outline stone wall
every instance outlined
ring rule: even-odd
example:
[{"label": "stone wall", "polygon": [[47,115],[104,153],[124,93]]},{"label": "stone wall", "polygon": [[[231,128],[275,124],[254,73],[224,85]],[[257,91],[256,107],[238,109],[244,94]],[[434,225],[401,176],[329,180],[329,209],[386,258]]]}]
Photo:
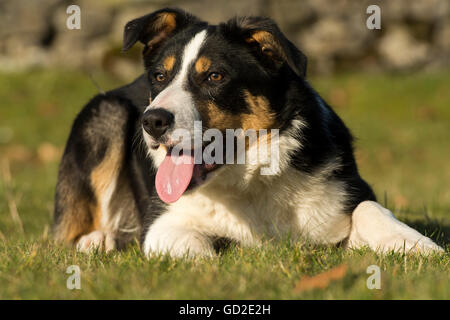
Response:
[{"label": "stone wall", "polygon": [[[309,59],[309,72],[327,73],[345,70],[393,70],[397,71],[441,68],[450,66],[450,0],[444,0],[276,0],[228,0],[224,1],[192,0],[179,1],[157,0],[150,1],[138,0],[69,1],[53,0],[1,0],[0,5],[0,70],[14,70],[38,66],[61,66],[88,69],[99,67],[117,75],[126,76],[136,74],[141,69],[139,47],[126,54],[120,54],[123,27],[127,21],[166,6],[178,6],[212,23],[216,23],[237,15],[265,15],[273,18],[287,36],[305,52]],[[68,30],[66,26],[66,7],[71,4],[78,4],[81,9],[81,30]],[[375,3],[381,7],[381,30],[369,30],[366,26],[366,7]]]}]

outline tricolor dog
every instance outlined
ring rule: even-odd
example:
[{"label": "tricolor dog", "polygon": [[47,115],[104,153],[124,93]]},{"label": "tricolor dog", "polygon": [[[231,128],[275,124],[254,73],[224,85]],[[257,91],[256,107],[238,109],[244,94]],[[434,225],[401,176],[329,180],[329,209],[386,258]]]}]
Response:
[{"label": "tricolor dog", "polygon": [[[304,54],[287,39],[271,19],[259,17],[235,18],[218,25],[210,25],[179,9],[163,9],[131,21],[125,26],[123,50],[128,50],[137,42],[144,44],[143,55],[146,73],[127,86],[94,97],[75,118],[60,167],[55,200],[54,231],[57,239],[74,245],[83,252],[95,248],[109,250],[120,248],[138,236],[143,252],[148,256],[167,253],[172,256],[207,256],[215,254],[215,239],[228,239],[244,246],[262,245],[265,240],[289,239],[320,244],[343,244],[347,247],[367,246],[377,251],[398,250],[429,252],[442,249],[428,238],[395,219],[392,213],[377,203],[371,187],[360,177],[353,153],[352,136],[342,121],[305,79],[307,60]],[[199,143],[193,143],[191,138],[180,138],[179,132],[201,135],[212,129],[223,134],[223,155],[210,154],[220,160],[238,148],[224,143],[230,132],[236,133],[228,142],[238,141],[241,134],[252,130],[258,132],[256,140],[250,141],[244,137],[244,155],[251,156],[262,146],[270,146],[265,156],[251,163],[246,157],[244,163],[195,161],[194,153],[203,154],[215,139],[204,139]],[[262,169],[272,165],[276,161],[276,170],[269,174],[262,174]],[[182,144],[183,152],[173,152]]]}]

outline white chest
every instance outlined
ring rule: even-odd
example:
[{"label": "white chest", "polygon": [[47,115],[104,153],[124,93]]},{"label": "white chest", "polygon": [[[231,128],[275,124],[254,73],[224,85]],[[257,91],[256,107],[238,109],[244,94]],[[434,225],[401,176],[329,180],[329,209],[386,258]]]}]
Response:
[{"label": "white chest", "polygon": [[252,245],[265,238],[277,239],[305,237],[314,242],[327,243],[337,243],[349,235],[351,216],[343,212],[343,202],[345,194],[341,185],[336,182],[323,180],[319,177],[307,177],[293,169],[283,175],[266,180],[254,181],[247,190],[243,191],[223,184],[211,184],[191,194],[186,195],[170,206],[166,215],[205,234],[230,238],[239,241],[243,244]]}]

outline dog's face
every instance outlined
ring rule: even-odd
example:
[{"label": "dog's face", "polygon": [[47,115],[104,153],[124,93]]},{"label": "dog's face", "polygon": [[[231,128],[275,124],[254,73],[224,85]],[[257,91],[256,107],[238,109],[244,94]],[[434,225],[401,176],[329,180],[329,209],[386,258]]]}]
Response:
[{"label": "dog's face", "polygon": [[[285,94],[293,78],[304,76],[306,71],[306,57],[287,40],[271,20],[264,18],[248,18],[234,19],[216,26],[211,26],[184,12],[172,9],[164,9],[129,22],[125,28],[124,37],[124,50],[129,49],[135,42],[140,41],[144,44],[144,61],[151,87],[150,102],[144,113],[142,120],[144,138],[150,149],[162,148],[168,154],[176,144],[189,149],[195,149],[193,140],[197,130],[201,132],[210,129],[215,129],[225,134],[227,129],[255,130],[281,128],[285,120],[283,113]],[[201,175],[188,183],[192,186],[204,180],[207,174],[220,166],[216,164],[211,164],[204,166],[193,166],[193,176]],[[176,169],[189,176],[191,168],[181,170],[181,166],[167,166],[165,157],[157,166],[163,165],[167,170],[163,170],[165,175],[172,175]],[[189,138],[179,136],[181,131],[189,133]],[[205,148],[204,142],[199,148]]]}]

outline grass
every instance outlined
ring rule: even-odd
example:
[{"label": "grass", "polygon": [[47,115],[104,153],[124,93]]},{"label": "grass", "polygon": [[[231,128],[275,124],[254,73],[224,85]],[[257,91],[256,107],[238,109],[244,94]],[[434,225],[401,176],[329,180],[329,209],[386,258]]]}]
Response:
[{"label": "grass", "polygon": [[[97,90],[86,74],[67,70],[36,70],[28,73],[0,74],[0,299],[116,299],[191,299],[299,299],[310,298],[333,299],[450,299],[449,265],[450,209],[450,109],[449,70],[431,74],[386,75],[346,74],[309,80],[319,92],[332,105],[358,138],[356,154],[361,173],[373,186],[381,203],[394,211],[397,216],[446,247],[447,254],[424,257],[416,255],[390,254],[382,257],[368,250],[345,251],[338,248],[288,242],[277,244],[269,243],[263,248],[247,248],[233,247],[213,259],[175,260],[164,256],[146,260],[135,243],[125,251],[108,254],[96,253],[89,256],[55,244],[49,234],[58,161],[74,116]],[[381,267],[381,290],[368,290],[366,268],[373,264]],[[68,290],[66,268],[77,264],[81,269],[81,290]],[[346,273],[323,285],[313,276],[343,265]],[[95,79],[106,90],[125,82],[97,72]],[[311,287],[296,290],[297,283],[310,279]]]}]

